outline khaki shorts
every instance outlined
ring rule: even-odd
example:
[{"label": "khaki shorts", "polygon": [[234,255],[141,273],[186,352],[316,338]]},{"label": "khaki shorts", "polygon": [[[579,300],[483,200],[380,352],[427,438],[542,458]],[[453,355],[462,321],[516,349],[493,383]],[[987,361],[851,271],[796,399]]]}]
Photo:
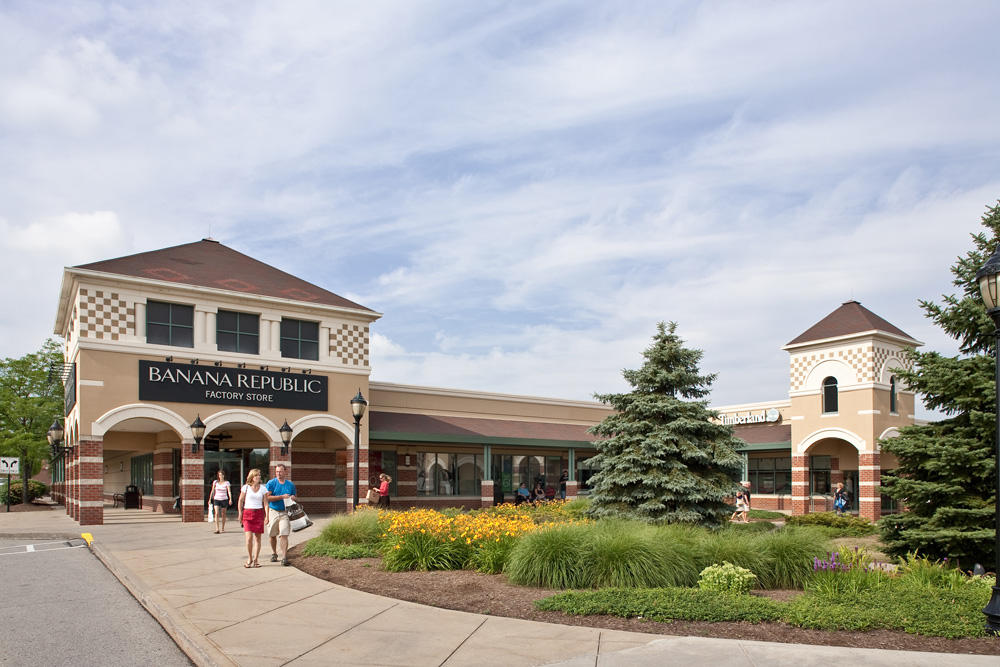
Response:
[{"label": "khaki shorts", "polygon": [[270,520],[268,528],[268,537],[286,536],[290,535],[291,529],[290,523],[287,512],[270,509]]}]

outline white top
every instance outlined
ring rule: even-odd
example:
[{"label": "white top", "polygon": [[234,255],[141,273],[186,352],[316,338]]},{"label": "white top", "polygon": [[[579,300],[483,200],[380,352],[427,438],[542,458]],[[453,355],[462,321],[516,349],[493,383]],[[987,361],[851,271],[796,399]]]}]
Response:
[{"label": "white top", "polygon": [[215,484],[214,500],[226,500],[229,498],[228,493],[230,482],[226,480],[221,482],[216,481]]},{"label": "white top", "polygon": [[263,509],[264,498],[267,491],[265,486],[262,483],[256,493],[250,485],[244,485],[240,491],[245,494],[244,499],[244,509]]}]

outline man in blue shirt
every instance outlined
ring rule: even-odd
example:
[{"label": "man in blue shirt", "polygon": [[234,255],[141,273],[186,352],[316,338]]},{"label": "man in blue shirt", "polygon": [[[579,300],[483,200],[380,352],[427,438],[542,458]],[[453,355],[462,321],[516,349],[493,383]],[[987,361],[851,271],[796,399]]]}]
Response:
[{"label": "man in blue shirt", "polygon": [[285,566],[290,565],[287,558],[288,544],[288,536],[291,531],[290,524],[285,507],[285,499],[295,500],[296,490],[294,484],[285,478],[286,470],[284,465],[279,463],[275,467],[276,477],[268,481],[266,486],[269,496],[268,510],[269,516],[268,532],[272,551],[271,562],[278,562],[276,544],[280,539],[281,549],[281,564]]}]

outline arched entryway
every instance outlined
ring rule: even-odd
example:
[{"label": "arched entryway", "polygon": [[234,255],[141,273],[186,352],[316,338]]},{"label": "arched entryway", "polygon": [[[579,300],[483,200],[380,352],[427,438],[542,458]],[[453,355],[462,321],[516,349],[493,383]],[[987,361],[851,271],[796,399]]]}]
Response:
[{"label": "arched entryway", "polygon": [[878,489],[878,454],[867,451],[869,445],[857,434],[842,428],[827,428],[812,433],[796,446],[792,461],[793,491],[793,513],[798,514],[820,511],[833,511],[833,492],[837,484],[842,482],[851,495],[851,510],[861,516],[873,520],[880,516]]},{"label": "arched entryway", "polygon": [[[305,510],[311,513],[329,513],[348,510],[353,496],[353,449],[354,427],[343,420],[328,414],[315,414],[303,417],[290,424],[293,432],[289,455],[291,479],[296,486],[297,497]],[[359,471],[360,487],[363,491],[367,486],[370,468],[368,448],[363,446],[359,459]]]}]

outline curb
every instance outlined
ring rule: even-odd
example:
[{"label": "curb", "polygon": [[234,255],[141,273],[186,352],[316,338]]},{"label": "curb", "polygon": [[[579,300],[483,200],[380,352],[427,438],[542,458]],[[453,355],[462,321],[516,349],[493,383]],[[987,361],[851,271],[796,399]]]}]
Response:
[{"label": "curb", "polygon": [[118,560],[115,556],[101,547],[96,540],[90,545],[93,553],[162,627],[194,664],[200,667],[233,667],[237,664],[223,653],[195,627],[187,620],[171,613],[171,608],[160,596],[142,586]]}]

